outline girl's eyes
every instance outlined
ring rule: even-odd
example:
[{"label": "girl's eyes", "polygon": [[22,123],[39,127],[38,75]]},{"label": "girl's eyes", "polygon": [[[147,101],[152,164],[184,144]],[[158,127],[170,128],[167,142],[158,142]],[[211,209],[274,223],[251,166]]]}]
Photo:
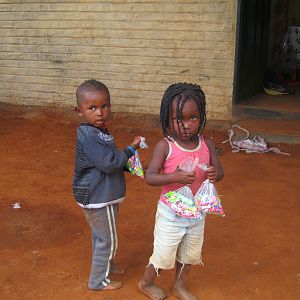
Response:
[{"label": "girl's eyes", "polygon": [[[197,120],[201,117],[194,115],[196,116],[193,116],[189,119],[193,120]],[[183,119],[178,119],[175,117],[172,119],[175,120],[179,122],[183,121],[181,120]]]}]

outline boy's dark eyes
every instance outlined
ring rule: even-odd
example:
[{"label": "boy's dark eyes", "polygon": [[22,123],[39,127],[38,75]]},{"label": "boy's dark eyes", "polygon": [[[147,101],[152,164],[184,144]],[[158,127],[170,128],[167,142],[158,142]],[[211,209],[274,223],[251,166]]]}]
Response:
[{"label": "boy's dark eyes", "polygon": [[[110,106],[110,104],[108,103],[103,105],[100,107],[103,109],[108,109]],[[93,110],[91,111],[95,111],[97,108],[97,106],[96,105],[92,105],[87,109]]]},{"label": "boy's dark eyes", "polygon": [[110,104],[108,103],[106,104],[105,104],[101,107],[104,109],[106,109],[110,107]]}]

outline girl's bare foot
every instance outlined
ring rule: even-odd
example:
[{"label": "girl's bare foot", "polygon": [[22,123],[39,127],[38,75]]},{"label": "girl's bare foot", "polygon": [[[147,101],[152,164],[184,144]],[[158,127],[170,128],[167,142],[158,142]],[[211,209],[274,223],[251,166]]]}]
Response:
[{"label": "girl's bare foot", "polygon": [[148,286],[143,285],[142,281],[140,281],[138,285],[140,291],[153,300],[162,300],[167,298],[168,296],[167,292],[162,289],[158,288],[155,284]]},{"label": "girl's bare foot", "polygon": [[118,281],[111,281],[107,286],[102,289],[103,290],[114,290],[118,289],[122,287],[122,283]]},{"label": "girl's bare foot", "polygon": [[121,275],[125,273],[125,272],[124,268],[123,268],[119,266],[113,265],[111,269],[110,270],[110,274]]},{"label": "girl's bare foot", "polygon": [[190,293],[182,286],[178,285],[174,285],[173,289],[173,293],[174,295],[175,296],[181,300],[197,300],[198,298]]}]

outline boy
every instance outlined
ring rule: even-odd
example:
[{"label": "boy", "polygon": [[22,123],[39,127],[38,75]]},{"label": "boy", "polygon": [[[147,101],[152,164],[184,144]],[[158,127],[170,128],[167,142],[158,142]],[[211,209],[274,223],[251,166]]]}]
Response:
[{"label": "boy", "polygon": [[123,283],[116,281],[111,281],[108,277],[110,273],[117,273],[122,274],[124,271],[113,266],[113,259],[115,255],[118,241],[117,242],[116,222],[118,213],[119,205],[124,199],[126,186],[125,184],[124,169],[129,158],[134,155],[135,150],[139,148],[141,137],[135,137],[133,143],[122,150],[117,149],[112,136],[107,129],[106,124],[109,119],[111,109],[109,89],[101,82],[94,80],[87,80],[78,87],[76,92],[77,106],[76,110],[79,116],[83,117],[84,121],[77,130],[77,142],[76,147],[75,170],[73,180],[73,191],[74,197],[77,202],[83,209],[84,214],[91,228],[92,236],[92,264],[89,282],[89,288],[95,290],[114,290],[121,287]]}]

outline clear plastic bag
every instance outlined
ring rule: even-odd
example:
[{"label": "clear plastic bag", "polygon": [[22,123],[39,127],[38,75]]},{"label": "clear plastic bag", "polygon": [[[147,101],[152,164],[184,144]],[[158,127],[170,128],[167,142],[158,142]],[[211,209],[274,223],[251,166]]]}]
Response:
[{"label": "clear plastic bag", "polygon": [[145,137],[141,137],[140,145],[139,145],[141,149],[149,148],[148,147],[148,146],[146,142],[145,141]]},{"label": "clear plastic bag", "polygon": [[[184,217],[191,218],[202,218],[201,212],[197,208],[194,201],[194,197],[192,192],[189,186],[186,185],[174,191],[170,191],[164,195],[161,199],[162,201],[173,209],[177,215]],[[191,172],[195,169],[198,164],[198,159],[191,156],[183,160],[179,166],[179,169],[186,172]]]},{"label": "clear plastic bag", "polygon": [[[281,152],[278,148],[272,147],[268,148],[268,147],[267,143],[263,137],[257,135],[252,138],[250,138],[250,133],[244,128],[236,124],[234,124],[230,130],[229,128],[229,138],[221,143],[224,143],[229,142],[232,148],[232,152],[238,152],[242,150],[243,150],[247,153],[263,153],[272,152],[285,155],[290,155],[290,154],[283,152]],[[241,137],[235,139],[233,138],[236,133],[233,128],[237,128],[246,133],[245,137],[241,138]]]},{"label": "clear plastic bag", "polygon": [[194,198],[196,207],[198,208],[198,210],[202,211],[209,214],[214,214],[219,215],[224,217],[225,216],[221,202],[221,200],[213,183],[210,182],[207,178],[202,184],[198,191],[197,192]]},{"label": "clear plastic bag", "polygon": [[134,174],[144,179],[144,172],[142,164],[140,160],[140,159],[137,149],[135,152],[135,155],[130,158],[129,159],[127,162],[127,167],[131,174]]}]

